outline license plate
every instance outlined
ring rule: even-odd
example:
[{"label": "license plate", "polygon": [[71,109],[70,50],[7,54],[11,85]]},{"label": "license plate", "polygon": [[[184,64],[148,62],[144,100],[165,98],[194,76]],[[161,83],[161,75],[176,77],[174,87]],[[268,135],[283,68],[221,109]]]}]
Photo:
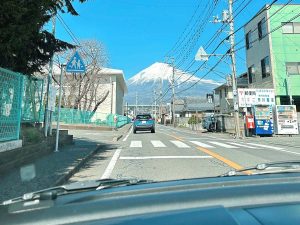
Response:
[{"label": "license plate", "polygon": [[146,124],[146,121],[142,121],[142,124]]}]

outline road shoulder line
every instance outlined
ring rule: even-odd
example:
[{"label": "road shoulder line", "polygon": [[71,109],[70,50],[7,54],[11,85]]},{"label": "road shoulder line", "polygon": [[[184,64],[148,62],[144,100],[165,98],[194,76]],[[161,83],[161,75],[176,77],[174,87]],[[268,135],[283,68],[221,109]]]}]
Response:
[{"label": "road shoulder line", "polygon": [[110,178],[111,175],[113,170],[120,155],[122,148],[121,150],[120,148],[116,150],[113,156],[101,178],[102,179],[106,179]]}]

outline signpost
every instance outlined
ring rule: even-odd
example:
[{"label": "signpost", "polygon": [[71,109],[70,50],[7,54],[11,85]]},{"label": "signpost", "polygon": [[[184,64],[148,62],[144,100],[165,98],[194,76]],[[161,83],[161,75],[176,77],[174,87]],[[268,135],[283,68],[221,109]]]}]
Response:
[{"label": "signpost", "polygon": [[87,70],[86,69],[85,65],[81,57],[77,51],[76,51],[72,57],[70,59],[66,65],[61,64],[60,82],[59,95],[59,100],[58,109],[57,120],[56,135],[56,139],[55,152],[58,152],[59,133],[59,126],[60,116],[61,106],[62,94],[63,78],[63,74],[64,68],[66,68],[66,72],[75,73],[83,73]]}]

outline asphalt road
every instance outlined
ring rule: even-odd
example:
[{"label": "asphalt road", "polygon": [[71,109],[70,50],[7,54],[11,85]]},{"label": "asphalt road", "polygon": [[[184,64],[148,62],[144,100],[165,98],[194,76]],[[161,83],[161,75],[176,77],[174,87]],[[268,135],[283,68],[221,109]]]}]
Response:
[{"label": "asphalt road", "polygon": [[144,132],[139,132],[133,135],[132,130],[119,141],[116,149],[108,151],[104,153],[99,153],[83,168],[70,179],[71,182],[89,179],[114,178],[129,178],[148,179],[156,181],[217,176],[234,169],[240,169],[260,163],[268,162],[294,160],[300,160],[300,137],[250,138],[243,140],[236,140],[227,135],[222,135],[210,133],[203,133],[197,134],[189,131],[163,126],[157,125],[156,129],[156,133]]}]

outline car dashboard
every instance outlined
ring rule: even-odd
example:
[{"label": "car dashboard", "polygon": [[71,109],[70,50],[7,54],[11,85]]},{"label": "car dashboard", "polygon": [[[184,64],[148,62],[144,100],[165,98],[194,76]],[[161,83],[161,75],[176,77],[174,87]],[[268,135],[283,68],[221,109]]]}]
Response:
[{"label": "car dashboard", "polygon": [[300,175],[296,173],[285,173],[281,174],[270,174],[251,176],[240,176],[216,178],[194,179],[153,183],[118,187],[114,188],[82,192],[60,196],[56,199],[50,200],[36,200],[16,203],[0,206],[1,224],[121,224],[173,224],[177,225],[186,224],[220,224],[224,225],[247,224],[262,224],[266,225],[287,224],[300,224]]}]

